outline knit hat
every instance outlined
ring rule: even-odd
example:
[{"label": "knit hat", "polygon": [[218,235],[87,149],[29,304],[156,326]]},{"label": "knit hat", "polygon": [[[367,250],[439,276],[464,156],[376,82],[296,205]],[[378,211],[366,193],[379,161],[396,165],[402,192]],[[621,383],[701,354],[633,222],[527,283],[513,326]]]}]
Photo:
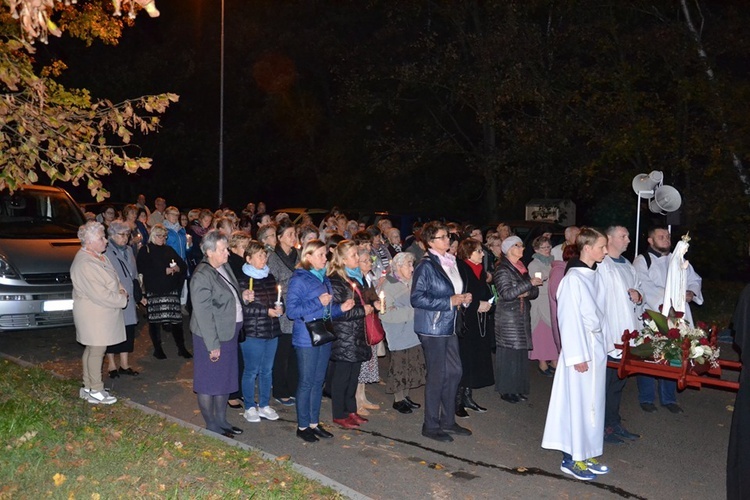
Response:
[{"label": "knit hat", "polygon": [[507,254],[512,247],[517,244],[523,244],[522,240],[517,236],[511,236],[503,240],[501,247],[503,254]]}]

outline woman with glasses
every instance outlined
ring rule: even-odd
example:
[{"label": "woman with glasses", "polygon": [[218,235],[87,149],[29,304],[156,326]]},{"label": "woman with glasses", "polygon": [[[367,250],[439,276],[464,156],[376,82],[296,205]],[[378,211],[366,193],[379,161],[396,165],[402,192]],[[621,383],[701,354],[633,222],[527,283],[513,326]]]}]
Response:
[{"label": "woman with glasses", "polygon": [[176,344],[178,348],[178,355],[187,358],[192,358],[192,354],[187,350],[185,345],[180,295],[185,279],[186,264],[173,248],[166,245],[167,235],[167,229],[161,224],[156,224],[151,231],[148,244],[142,247],[137,256],[137,267],[143,275],[143,283],[146,295],[146,304],[149,332],[154,348],[153,356],[159,359],[167,359],[161,344],[161,325],[169,325]]},{"label": "woman with glasses", "polygon": [[[130,299],[123,311],[125,326],[126,340],[118,344],[108,346],[105,352],[107,357],[109,378],[116,378],[122,375],[135,376],[140,373],[132,369],[129,363],[129,354],[134,351],[135,328],[138,322],[134,289],[138,284],[138,273],[132,248],[128,244],[131,234],[131,227],[127,222],[118,219],[111,222],[108,228],[109,240],[105,253],[117,273],[121,287],[126,291]],[[115,354],[119,354],[120,367],[118,368],[115,361]]]},{"label": "woman with glasses", "polygon": [[503,240],[502,247],[504,258],[497,266],[493,278],[499,297],[495,313],[496,366],[495,373],[495,390],[501,394],[501,399],[510,403],[516,403],[526,399],[530,391],[530,383],[528,369],[528,352],[532,347],[530,320],[530,300],[537,298],[542,279],[530,276],[528,271],[521,261],[524,249],[521,239],[516,236],[511,236]]},{"label": "woman with glasses", "polygon": [[492,348],[494,341],[494,330],[490,321],[492,293],[486,279],[486,272],[483,264],[484,250],[480,241],[473,238],[467,238],[460,243],[457,254],[457,267],[463,283],[463,292],[470,294],[472,298],[467,307],[460,309],[459,349],[463,372],[456,398],[456,417],[468,418],[467,409],[482,413],[488,411],[473,400],[473,390],[493,385],[494,379],[492,360]]},{"label": "woman with glasses", "polygon": [[411,295],[411,303],[414,308],[414,326],[422,344],[427,369],[425,391],[425,412],[422,435],[428,438],[443,442],[454,441],[450,434],[471,435],[471,431],[455,423],[455,400],[462,373],[456,326],[457,309],[472,302],[471,293],[463,293],[463,283],[454,257],[448,253],[450,244],[447,227],[442,223],[434,221],[423,225],[420,236],[429,249],[414,271]]},{"label": "woman with glasses", "polygon": [[543,282],[539,289],[539,296],[531,302],[530,318],[531,322],[533,348],[529,353],[529,359],[538,361],[538,371],[548,377],[553,377],[556,366],[559,350],[554,340],[551,324],[548,289],[549,278],[554,258],[551,254],[552,246],[549,237],[543,235],[534,239],[532,245],[534,249],[533,257],[528,267],[530,277],[541,277]]},{"label": "woman with glasses", "polygon": [[[377,349],[377,345],[370,346],[372,354],[370,359],[362,363],[357,386],[356,394],[357,414],[362,415],[369,415],[369,410],[380,410],[380,406],[369,401],[366,395],[366,384],[378,383],[380,380],[378,362]],[[363,249],[357,249],[358,261],[358,266],[364,279],[364,284],[363,295],[366,303],[373,304],[377,302],[378,298],[376,290],[376,278],[372,272],[373,266],[373,261],[368,251]]]}]

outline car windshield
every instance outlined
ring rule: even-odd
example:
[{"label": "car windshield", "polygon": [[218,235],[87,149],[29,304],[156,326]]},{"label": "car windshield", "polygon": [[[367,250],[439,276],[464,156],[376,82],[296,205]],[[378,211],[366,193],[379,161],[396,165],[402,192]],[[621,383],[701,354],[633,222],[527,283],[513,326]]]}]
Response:
[{"label": "car windshield", "polygon": [[76,238],[78,227],[85,222],[80,210],[75,204],[64,192],[27,189],[18,191],[12,194],[4,193],[0,196],[0,237],[17,239],[60,238]]}]

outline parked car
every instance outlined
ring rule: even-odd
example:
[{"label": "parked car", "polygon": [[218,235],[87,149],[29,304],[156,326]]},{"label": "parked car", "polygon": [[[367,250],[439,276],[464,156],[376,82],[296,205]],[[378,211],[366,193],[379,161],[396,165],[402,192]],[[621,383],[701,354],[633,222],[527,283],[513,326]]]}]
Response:
[{"label": "parked car", "polygon": [[72,285],[70,275],[70,267],[74,257],[81,245],[76,232],[84,220],[83,212],[64,189],[26,184],[12,194],[6,191],[0,193],[0,331],[31,329],[63,326],[73,324],[72,307]]}]

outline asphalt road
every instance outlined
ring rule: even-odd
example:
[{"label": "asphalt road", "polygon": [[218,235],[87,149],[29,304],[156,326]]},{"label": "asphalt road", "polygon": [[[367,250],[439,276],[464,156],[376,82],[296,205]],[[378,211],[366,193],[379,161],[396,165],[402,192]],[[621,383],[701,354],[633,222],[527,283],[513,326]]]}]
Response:
[{"label": "asphalt road", "polygon": [[[530,362],[532,389],[529,402],[512,405],[501,400],[491,387],[474,391],[475,399],[490,410],[458,421],[475,432],[471,437],[457,437],[453,443],[441,443],[421,437],[422,410],[404,416],[391,408],[392,399],[384,393],[384,385],[368,385],[368,399],[381,404],[381,410],[372,412],[369,422],[356,431],[345,431],[332,426],[330,400],[324,400],[321,420],[336,438],[308,445],[295,436],[295,409],[274,405],[282,418],[276,422],[247,423],[237,410],[230,410],[230,421],[246,430],[238,439],[274,455],[289,456],[292,461],[307,466],[371,498],[468,498],[690,498],[725,499],[725,459],[735,393],[709,388],[684,390],[677,398],[686,412],[675,416],[663,408],[650,415],[639,408],[634,380],[626,385],[621,412],[627,429],[642,434],[641,440],[621,445],[606,445],[603,460],[613,471],[590,482],[580,482],[559,472],[560,453],[540,448],[552,380],[539,374]],[[142,373],[134,378],[105,379],[105,383],[118,398],[127,398],[202,427],[203,423],[192,389],[192,362],[176,356],[176,348],[168,333],[165,337],[166,361],[153,359],[146,327],[141,323],[131,364]],[[83,349],[76,341],[73,327],[29,332],[0,332],[0,351],[77,380],[81,376],[80,359]],[[724,357],[736,358],[728,344],[723,344]],[[412,393],[413,400],[423,402],[422,390]],[[380,360],[381,375],[386,371],[385,359]]]}]

